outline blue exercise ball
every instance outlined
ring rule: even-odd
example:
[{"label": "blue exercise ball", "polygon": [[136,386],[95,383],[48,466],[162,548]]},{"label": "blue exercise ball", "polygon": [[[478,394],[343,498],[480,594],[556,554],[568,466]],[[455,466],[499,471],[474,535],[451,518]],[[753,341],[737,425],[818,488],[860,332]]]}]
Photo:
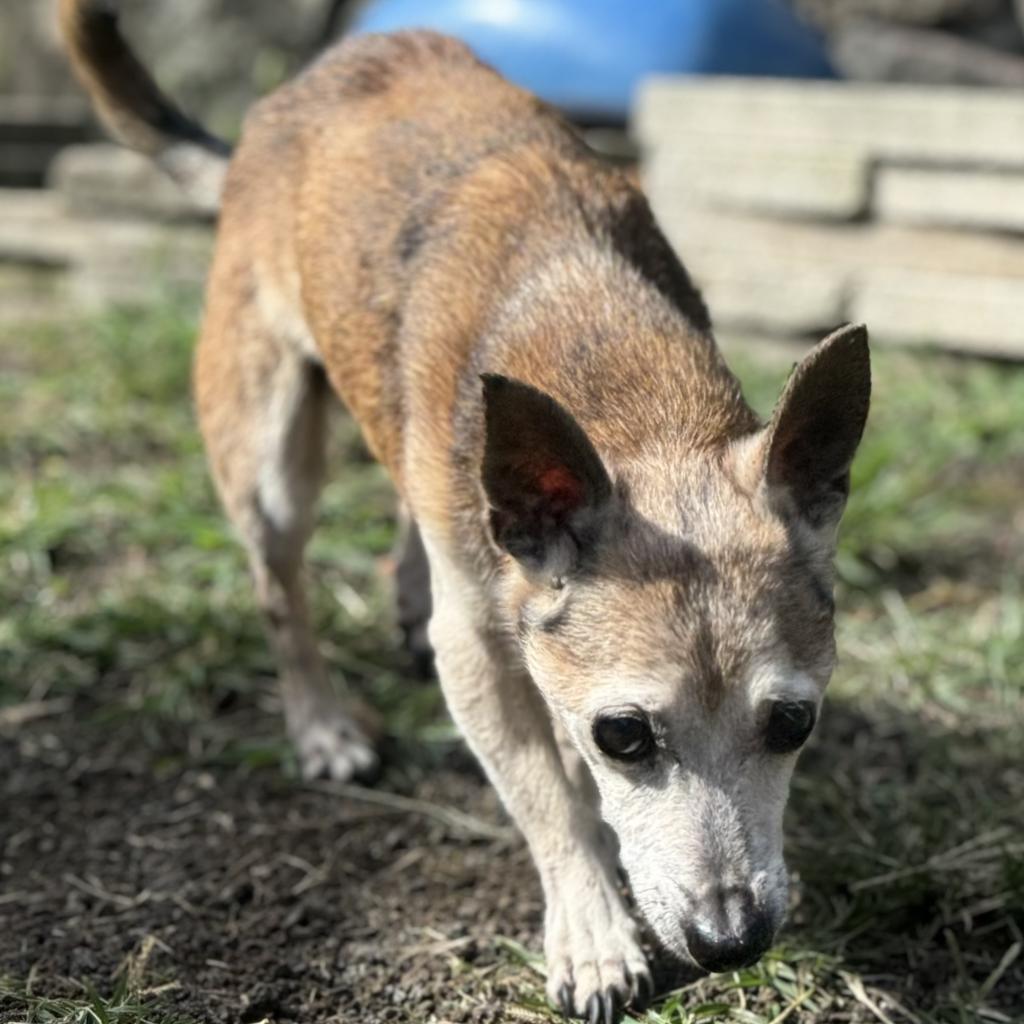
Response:
[{"label": "blue exercise ball", "polygon": [[402,28],[430,28],[462,39],[506,76],[581,119],[624,121],[628,115],[637,83],[651,72],[833,78],[834,74],[821,39],[781,0],[501,0],[371,0],[355,16],[353,32],[389,31]]}]

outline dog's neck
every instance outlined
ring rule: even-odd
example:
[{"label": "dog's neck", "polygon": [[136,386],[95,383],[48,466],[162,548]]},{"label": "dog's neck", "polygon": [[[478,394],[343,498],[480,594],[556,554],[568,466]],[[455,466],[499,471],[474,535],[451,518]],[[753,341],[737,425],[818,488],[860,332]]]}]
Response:
[{"label": "dog's neck", "polygon": [[545,390],[572,412],[600,452],[611,462],[671,463],[690,453],[711,448],[756,429],[759,421],[742,396],[740,385],[723,360],[708,327],[686,314],[700,300],[696,292],[672,294],[650,278],[646,267],[615,248],[606,233],[596,233],[554,249],[532,265],[502,301],[481,351],[480,368],[500,372]]}]

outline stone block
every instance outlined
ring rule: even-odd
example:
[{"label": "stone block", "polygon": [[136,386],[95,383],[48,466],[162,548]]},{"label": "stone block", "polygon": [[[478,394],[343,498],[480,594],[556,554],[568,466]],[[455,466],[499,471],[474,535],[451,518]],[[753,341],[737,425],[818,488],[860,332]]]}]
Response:
[{"label": "stone block", "polygon": [[655,210],[672,242],[705,295],[717,328],[753,330],[776,334],[808,334],[844,320],[865,320],[877,338],[910,343],[928,342],[959,350],[1024,358],[1024,331],[1020,315],[1020,297],[1024,292],[1024,239],[868,222],[845,225],[790,221],[719,212],[684,204],[676,195],[654,201]]},{"label": "stone block", "polygon": [[875,178],[873,210],[882,220],[918,224],[1024,232],[1024,169],[1013,172],[932,168],[880,167]]},{"label": "stone block", "polygon": [[792,80],[653,76],[639,89],[634,129],[642,146],[649,151],[665,149],[698,151],[707,144],[730,145],[736,153],[756,143],[767,147],[777,140],[816,148],[825,156],[836,144],[865,149],[873,160],[939,160],[975,164],[1024,164],[1024,92],[1007,89],[988,89],[839,82],[796,82]]},{"label": "stone block", "polygon": [[735,140],[705,139],[701,146],[654,148],[643,176],[653,195],[675,190],[692,201],[722,208],[853,220],[865,212],[870,196],[870,163],[865,149],[839,143],[827,148],[800,142],[791,145],[784,140],[767,144],[762,140],[752,140],[749,145],[736,146]]},{"label": "stone block", "polygon": [[88,107],[84,99],[61,97],[39,97],[28,95],[0,95],[0,143],[47,140],[68,143],[80,140],[90,132]]},{"label": "stone block", "polygon": [[79,305],[100,306],[108,302],[139,303],[156,300],[180,288],[200,288],[205,280],[212,248],[212,230],[208,225],[69,216],[60,197],[54,193],[17,190],[0,190],[0,264],[15,276],[30,269],[62,275],[62,296]]},{"label": "stone block", "polygon": [[1001,51],[990,45],[948,32],[904,27],[876,20],[865,20],[844,24],[831,39],[830,51],[834,63],[843,79],[1015,88],[1024,87],[1024,58],[1015,53]]},{"label": "stone block", "polygon": [[91,216],[135,217],[164,220],[185,219],[197,220],[208,219],[208,212],[191,202],[180,189],[146,157],[118,146],[106,143],[66,147],[54,160],[48,176],[48,184],[60,194],[69,212],[76,215]]},{"label": "stone block", "polygon": [[695,278],[710,308],[714,325],[733,330],[755,330],[778,336],[811,334],[846,319],[846,294],[843,281],[834,275],[824,274],[809,266],[764,267],[755,273],[748,268],[729,270],[718,264],[698,262],[693,269]]},{"label": "stone block", "polygon": [[63,146],[89,138],[92,132],[84,103],[74,99],[40,98],[22,96],[0,97],[0,185],[24,187],[40,185],[51,162]]},{"label": "stone block", "polygon": [[201,289],[206,279],[212,248],[212,232],[205,227],[151,224],[142,222],[111,222],[98,220],[91,222],[92,241],[87,253],[75,262],[69,281],[69,289],[74,300],[86,306],[101,307],[109,303],[133,305],[164,301],[181,290]]},{"label": "stone block", "polygon": [[905,344],[933,345],[960,352],[1016,359],[1024,358],[1024,320],[1021,315],[1022,280],[1020,276],[1006,277],[944,273],[917,273],[875,269],[862,275],[850,300],[849,319],[866,322],[878,336]]},{"label": "stone block", "polygon": [[74,241],[75,232],[65,217],[62,204],[58,196],[46,191],[22,189],[0,189],[0,260],[11,263],[63,265],[72,261],[78,249]]}]

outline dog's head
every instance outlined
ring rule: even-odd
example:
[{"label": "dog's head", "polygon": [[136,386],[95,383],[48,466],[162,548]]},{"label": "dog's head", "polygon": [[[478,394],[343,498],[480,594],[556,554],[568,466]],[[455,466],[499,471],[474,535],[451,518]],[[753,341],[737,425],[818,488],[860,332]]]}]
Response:
[{"label": "dog's head", "polygon": [[486,439],[483,472],[494,539],[511,557],[503,582],[506,605],[529,669],[556,719],[589,767],[600,793],[602,817],[615,831],[637,904],[665,947],[709,970],[721,972],[755,960],[771,945],[787,904],[787,878],[782,852],[782,818],[795,758],[814,725],[834,660],[832,566],[835,531],[845,503],[851,463],[865,424],[871,388],[865,329],[847,326],[820,343],[795,370],[766,428],[668,461],[648,455],[610,467],[572,416],[548,395],[505,378],[485,377]]}]

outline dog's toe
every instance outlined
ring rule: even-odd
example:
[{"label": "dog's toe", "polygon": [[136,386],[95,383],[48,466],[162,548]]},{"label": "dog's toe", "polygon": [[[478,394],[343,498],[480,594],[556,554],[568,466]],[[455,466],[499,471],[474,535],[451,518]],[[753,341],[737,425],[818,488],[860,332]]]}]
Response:
[{"label": "dog's toe", "polygon": [[618,1017],[624,1001],[620,992],[617,988],[611,987],[606,989],[602,996],[602,1005],[604,1012],[604,1019],[607,1024],[612,1024]]},{"label": "dog's toe", "polygon": [[[591,1024],[616,1024],[621,1018],[627,1000],[623,991],[613,985],[600,992],[593,992],[587,1000],[581,1018]],[[562,1010],[568,1016],[574,1015],[572,1010]]]},{"label": "dog's toe", "polygon": [[547,924],[548,995],[552,1003],[566,1016],[580,1018],[592,1024],[617,1024],[627,1005],[638,1009],[649,1000],[653,987],[647,962],[639,943],[637,928],[616,896],[615,900],[592,902],[586,911],[563,912],[560,907],[554,907]]},{"label": "dog's toe", "polygon": [[573,986],[567,980],[559,987],[556,1002],[558,1009],[566,1016],[572,1016],[574,1012],[574,997]]},{"label": "dog's toe", "polygon": [[619,990],[615,986],[610,986],[601,993],[595,993],[591,995],[587,1003],[587,1011],[586,1018],[590,1024],[615,1024],[620,1018],[624,1000]]}]

